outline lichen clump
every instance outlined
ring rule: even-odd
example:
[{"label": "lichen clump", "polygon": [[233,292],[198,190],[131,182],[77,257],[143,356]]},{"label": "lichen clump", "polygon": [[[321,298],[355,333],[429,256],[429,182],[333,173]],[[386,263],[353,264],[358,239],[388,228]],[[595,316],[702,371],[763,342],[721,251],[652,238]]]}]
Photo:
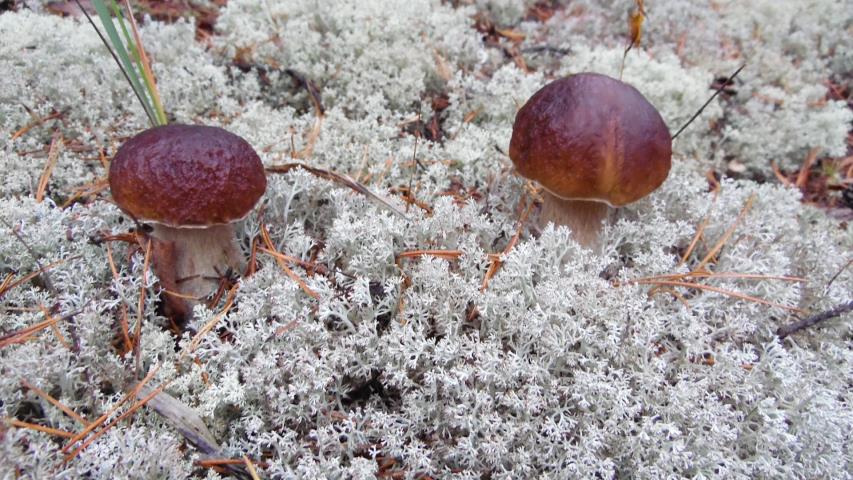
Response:
[{"label": "lichen clump", "polygon": [[[643,45],[628,55],[623,77],[655,105],[673,132],[710,96],[712,83],[747,61],[743,74],[673,145],[673,170],[658,192],[623,209],[602,234],[600,253],[581,249],[566,228],[533,228],[536,192],[514,173],[507,153],[515,111],[537,90],[556,77],[588,70],[618,77],[626,38],[623,2],[455,1],[232,1],[220,9],[212,31],[197,37],[193,22],[144,19],[141,30],[172,122],[219,125],[249,140],[267,167],[297,161],[350,176],[389,202],[401,214],[303,169],[271,175],[260,207],[236,228],[240,248],[257,263],[209,305],[197,305],[191,322],[177,331],[160,309],[164,295],[129,222],[101,187],[107,162],[124,140],[146,127],[144,115],[86,21],[58,16],[32,1],[0,14],[0,170],[0,425],[0,478],[221,478],[198,462],[208,455],[189,444],[175,424],[146,407],[114,426],[65,464],[67,438],[26,428],[22,421],[74,434],[117,405],[143,374],[200,417],[220,445],[219,457],[256,460],[259,474],[272,478],[372,478],[378,475],[442,478],[799,478],[847,478],[851,465],[853,334],[850,312],[782,339],[778,327],[851,300],[853,236],[847,223],[801,201],[800,191],[777,182],[770,161],[790,172],[816,147],[826,159],[847,155],[851,110],[829,87],[850,76],[852,47],[842,1],[713,2],[700,7],[673,0],[649,2]],[[29,386],[39,388],[83,419],[73,419]],[[55,163],[39,202],[39,182],[51,157]],[[22,338],[22,330],[51,319],[56,322]],[[687,279],[703,288],[661,282],[667,278]],[[725,175],[733,161],[742,166],[737,179]],[[138,321],[142,321],[138,357],[133,346]],[[683,277],[697,267],[713,277]]]}]

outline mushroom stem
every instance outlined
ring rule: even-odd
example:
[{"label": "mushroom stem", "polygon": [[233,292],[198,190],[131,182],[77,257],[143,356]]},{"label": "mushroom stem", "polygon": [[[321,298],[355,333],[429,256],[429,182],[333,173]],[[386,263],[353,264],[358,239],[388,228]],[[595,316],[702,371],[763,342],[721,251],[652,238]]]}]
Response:
[{"label": "mushroom stem", "polygon": [[599,246],[599,237],[603,221],[607,219],[612,208],[603,202],[565,199],[554,195],[547,190],[543,190],[543,203],[539,218],[540,225],[545,226],[548,222],[569,227],[575,240],[583,246],[597,251]]},{"label": "mushroom stem", "polygon": [[[226,274],[228,268],[241,272],[244,261],[237,244],[232,224],[218,225],[202,228],[177,228],[155,223],[151,236],[162,242],[171,243],[173,247],[172,265],[159,268],[169,268],[169,272],[155,272],[161,277],[173,277],[178,293],[202,299],[217,290],[220,277]],[[198,302],[189,302],[191,306]]]}]

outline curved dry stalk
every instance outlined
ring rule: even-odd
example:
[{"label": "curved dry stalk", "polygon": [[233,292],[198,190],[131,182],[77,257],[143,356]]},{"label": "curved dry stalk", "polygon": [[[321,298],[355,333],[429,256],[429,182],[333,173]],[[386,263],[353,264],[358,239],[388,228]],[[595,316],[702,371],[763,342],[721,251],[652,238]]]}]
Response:
[{"label": "curved dry stalk", "polygon": [[748,198],[735,221],[713,247],[693,270],[694,271],[698,271],[703,270],[705,265],[710,262],[711,259],[715,257],[733,234],[738,225],[742,222],[751,208],[757,195],[754,192]]},{"label": "curved dry stalk", "polygon": [[804,312],[804,310],[799,308],[768,301],[760,298],[733,291],[707,285],[684,281],[666,280],[646,280],[644,281],[634,281],[631,283],[642,284],[648,284],[672,286],[677,286],[694,289],[711,291],[732,297],[774,307],[796,312]]},{"label": "curved dry stalk", "polygon": [[642,281],[664,280],[671,279],[682,279],[695,277],[706,278],[729,278],[751,280],[776,280],[792,282],[807,282],[807,279],[800,277],[753,274],[743,274],[735,272],[704,272],[692,271],[687,273],[665,274],[639,278],[626,282],[631,283]]},{"label": "curved dry stalk", "polygon": [[454,260],[458,258],[462,255],[462,251],[458,250],[451,250],[428,249],[424,250],[416,250],[404,251],[397,255],[398,258],[415,258],[423,256],[430,256],[442,258],[449,260]]},{"label": "curved dry stalk", "polygon": [[364,185],[352,179],[345,175],[332,171],[310,166],[297,162],[293,162],[285,164],[268,167],[265,170],[270,173],[285,173],[297,168],[301,168],[313,175],[339,184],[349,188],[358,193],[364,195],[374,203],[379,205],[391,211],[404,219],[408,220],[407,214],[399,210],[388,201],[371,191]]},{"label": "curved dry stalk", "polygon": [[261,238],[267,248],[261,250],[266,250],[276,261],[279,266],[291,280],[295,282],[305,293],[315,299],[319,299],[319,294],[312,289],[294,272],[287,266],[286,262],[290,257],[285,256],[276,250],[265,224],[261,223],[260,226],[260,232]]}]

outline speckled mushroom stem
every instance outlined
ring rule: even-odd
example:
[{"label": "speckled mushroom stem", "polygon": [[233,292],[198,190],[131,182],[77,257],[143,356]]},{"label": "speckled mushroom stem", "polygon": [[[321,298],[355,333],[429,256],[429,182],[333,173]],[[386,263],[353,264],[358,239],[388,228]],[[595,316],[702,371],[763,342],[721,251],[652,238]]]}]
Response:
[{"label": "speckled mushroom stem", "polygon": [[[159,266],[160,269],[169,268],[172,272],[155,272],[161,277],[173,275],[175,286],[180,294],[202,299],[217,290],[220,279],[230,268],[238,272],[242,271],[244,260],[237,245],[233,224],[211,226],[204,228],[176,228],[155,223],[152,236],[162,242],[171,243],[173,247],[172,266]],[[197,303],[190,301],[190,305]]]},{"label": "speckled mushroom stem", "polygon": [[552,222],[556,225],[565,225],[571,229],[573,238],[580,244],[595,251],[599,250],[600,244],[599,239],[603,221],[607,219],[612,208],[603,202],[564,199],[556,196],[546,190],[542,190],[543,202],[539,218],[540,225],[544,227],[548,222]]}]

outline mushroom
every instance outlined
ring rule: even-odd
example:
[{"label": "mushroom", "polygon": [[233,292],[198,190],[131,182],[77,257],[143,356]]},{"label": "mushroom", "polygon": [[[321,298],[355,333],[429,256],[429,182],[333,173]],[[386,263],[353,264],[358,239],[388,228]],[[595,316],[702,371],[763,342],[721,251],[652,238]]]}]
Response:
[{"label": "mushroom", "polygon": [[569,226],[575,239],[584,246],[597,248],[601,225],[613,208],[633,202],[647,195],[659,187],[667,177],[671,163],[671,135],[658,110],[632,86],[604,75],[591,73],[581,73],[553,81],[534,94],[518,112],[514,123],[509,153],[518,172],[526,178],[537,181],[544,189],[540,222]]},{"label": "mushroom", "polygon": [[[240,137],[218,127],[172,124],[149,129],[131,138],[120,147],[110,165],[109,184],[115,203],[126,213],[137,221],[153,224],[150,235],[154,240],[152,265],[166,290],[175,289],[179,294],[200,299],[217,289],[220,277],[230,269],[240,272],[245,261],[236,242],[233,223],[245,218],[266,190],[266,178],[261,160],[249,143]],[[181,317],[187,318],[195,301],[182,302],[171,297],[166,303]]]}]

